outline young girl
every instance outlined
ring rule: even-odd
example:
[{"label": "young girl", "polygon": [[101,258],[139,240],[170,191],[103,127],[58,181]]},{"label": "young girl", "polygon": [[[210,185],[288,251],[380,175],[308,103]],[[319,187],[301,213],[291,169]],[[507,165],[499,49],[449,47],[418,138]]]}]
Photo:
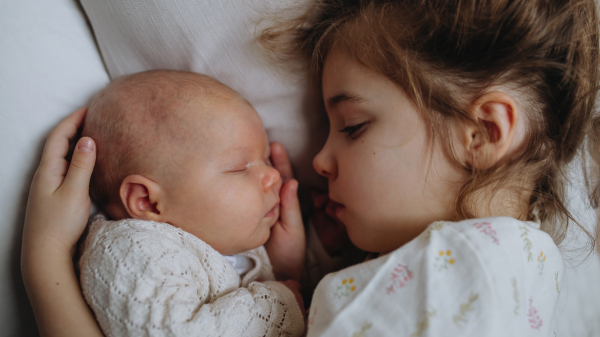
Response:
[{"label": "young girl", "polygon": [[[315,169],[329,180],[329,195],[336,217],[344,224],[354,245],[380,256],[324,278],[315,291],[308,319],[309,336],[465,336],[554,335],[554,310],[561,288],[563,264],[558,246],[573,220],[564,204],[564,169],[589,138],[589,149],[598,149],[598,127],[592,122],[598,82],[598,20],[593,0],[556,2],[524,0],[409,1],[360,0],[354,1],[326,1],[315,5],[307,15],[266,32],[263,40],[293,56],[307,59],[313,72],[320,78],[331,129],[327,142],[314,161]],[[64,166],[52,177],[47,162],[65,157],[66,144],[49,137],[47,151],[32,186],[23,244],[24,277],[38,319],[49,334],[58,333],[65,319],[52,308],[63,308],[73,300],[79,308],[86,308],[77,290],[68,254],[82,230],[85,214],[68,203],[86,192],[90,169],[71,168],[63,182]],[[88,311],[69,309],[82,330],[97,329]],[[45,293],[59,279],[71,288],[64,289],[65,299]],[[75,152],[74,161],[91,165],[93,152]],[[38,233],[49,230],[63,245],[57,245]],[[37,256],[46,256],[44,266],[34,264]],[[57,257],[47,257],[47,251],[58,251]],[[57,212],[71,216],[67,223]]]}]

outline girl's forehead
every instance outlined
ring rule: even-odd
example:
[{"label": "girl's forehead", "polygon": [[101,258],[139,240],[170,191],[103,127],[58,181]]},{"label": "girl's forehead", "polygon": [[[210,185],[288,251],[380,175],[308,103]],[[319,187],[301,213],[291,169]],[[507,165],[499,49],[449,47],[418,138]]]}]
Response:
[{"label": "girl's forehead", "polygon": [[385,102],[397,96],[401,91],[396,84],[383,75],[369,69],[363,66],[343,52],[335,51],[327,57],[325,64],[322,81],[323,96],[326,107],[330,111],[341,105]]},{"label": "girl's forehead", "polygon": [[387,77],[364,66],[357,61],[343,48],[333,48],[328,54],[324,63],[322,75],[323,87],[327,84],[334,84],[341,87],[347,86],[349,87],[359,85],[364,81],[382,81],[391,82]]}]

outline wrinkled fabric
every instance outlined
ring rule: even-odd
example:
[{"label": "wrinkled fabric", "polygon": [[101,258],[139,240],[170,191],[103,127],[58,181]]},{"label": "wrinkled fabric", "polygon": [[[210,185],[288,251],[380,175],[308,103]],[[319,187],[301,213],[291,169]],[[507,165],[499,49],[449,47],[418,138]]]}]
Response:
[{"label": "wrinkled fabric", "polygon": [[548,234],[538,229],[538,224],[503,217],[455,222],[435,222],[415,239],[391,253],[329,275],[322,280],[314,293],[308,320],[308,336],[487,336],[555,336],[555,308],[560,293],[564,271],[563,259],[558,248]]}]

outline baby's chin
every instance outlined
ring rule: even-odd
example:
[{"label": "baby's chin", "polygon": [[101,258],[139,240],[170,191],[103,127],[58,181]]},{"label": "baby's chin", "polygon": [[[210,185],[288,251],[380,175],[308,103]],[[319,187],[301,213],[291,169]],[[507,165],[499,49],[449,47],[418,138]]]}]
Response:
[{"label": "baby's chin", "polygon": [[253,248],[257,248],[265,244],[270,239],[271,229],[275,224],[276,222],[272,224],[274,225],[269,226],[269,230],[267,230],[262,240],[261,241],[260,245],[259,245],[256,247]]},{"label": "baby's chin", "polygon": [[262,234],[261,239],[257,243],[256,247],[250,248],[251,249],[257,248],[264,245],[268,242],[271,237],[271,231],[273,227],[277,224],[279,218],[279,214],[277,212],[276,214],[273,221],[267,224],[269,225],[263,227],[264,232],[260,234]]},{"label": "baby's chin", "polygon": [[238,247],[237,249],[232,249],[229,251],[235,251],[235,253],[229,254],[222,254],[225,255],[233,255],[245,252],[254,249],[258,248],[266,244],[266,242],[270,239],[271,229],[273,225],[277,222],[277,217],[274,222],[268,226],[261,224],[260,229],[261,227],[261,233],[256,233],[253,240],[249,238],[250,242],[247,242],[248,244],[242,248]]}]

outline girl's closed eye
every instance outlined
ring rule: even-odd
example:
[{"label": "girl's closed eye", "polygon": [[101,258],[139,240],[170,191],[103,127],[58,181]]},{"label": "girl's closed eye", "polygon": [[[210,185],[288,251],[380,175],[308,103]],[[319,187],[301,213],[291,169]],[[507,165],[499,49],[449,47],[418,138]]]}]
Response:
[{"label": "girl's closed eye", "polygon": [[364,122],[357,124],[349,126],[348,126],[338,131],[343,133],[347,133],[347,138],[349,138],[356,139],[366,131],[368,124],[368,122]]}]

